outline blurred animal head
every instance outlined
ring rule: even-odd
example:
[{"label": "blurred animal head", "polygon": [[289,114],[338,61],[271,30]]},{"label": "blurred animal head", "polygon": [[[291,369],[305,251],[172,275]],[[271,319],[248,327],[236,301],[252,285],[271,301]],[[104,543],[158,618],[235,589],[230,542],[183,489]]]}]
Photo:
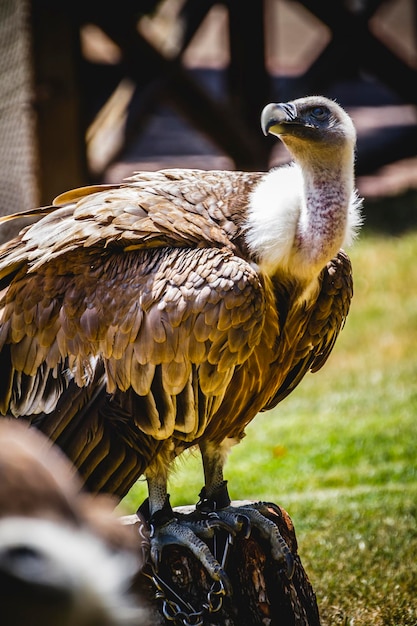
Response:
[{"label": "blurred animal head", "polygon": [[129,590],[133,579],[143,563],[140,538],[115,517],[113,511],[114,503],[103,497],[93,497],[84,493],[72,467],[60,451],[36,430],[10,420],[0,422],[0,591],[1,621],[3,626],[109,626],[143,626],[148,623],[146,610],[138,607]]}]

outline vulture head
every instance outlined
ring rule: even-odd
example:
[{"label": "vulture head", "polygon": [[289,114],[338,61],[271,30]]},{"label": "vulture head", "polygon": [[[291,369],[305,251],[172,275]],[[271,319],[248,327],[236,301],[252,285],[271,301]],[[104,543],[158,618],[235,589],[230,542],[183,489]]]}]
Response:
[{"label": "vulture head", "polygon": [[339,104],[321,96],[311,96],[284,103],[271,103],[264,108],[261,115],[261,126],[264,133],[277,136],[288,149],[294,160],[289,167],[282,166],[272,170],[258,186],[253,194],[248,216],[247,241],[267,273],[294,276],[308,284],[340,249],[348,246],[352,243],[361,224],[360,201],[355,190],[354,171],[356,132],[351,118]]},{"label": "vulture head", "polygon": [[137,606],[129,589],[134,576],[141,567],[139,540],[115,518],[110,502],[103,498],[94,499],[84,493],[71,465],[59,450],[51,447],[50,442],[40,433],[21,424],[7,420],[0,423],[0,596],[2,623],[8,626],[59,626],[146,626],[146,612]]},{"label": "vulture head", "polygon": [[261,126],[265,135],[269,133],[280,138],[296,159],[311,161],[318,155],[329,159],[337,152],[339,159],[341,154],[345,154],[349,159],[353,157],[356,141],[356,130],[350,117],[339,105],[332,101],[318,96],[312,96],[285,103],[271,103],[264,108],[261,115]]}]

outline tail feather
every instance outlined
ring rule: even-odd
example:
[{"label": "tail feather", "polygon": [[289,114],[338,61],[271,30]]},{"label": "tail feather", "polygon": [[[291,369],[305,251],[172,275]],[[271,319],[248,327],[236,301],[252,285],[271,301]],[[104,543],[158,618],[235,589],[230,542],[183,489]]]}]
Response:
[{"label": "tail feather", "polygon": [[108,493],[122,499],[155,457],[163,442],[156,440],[142,432],[136,427],[133,417],[116,396],[108,394],[105,387],[104,369],[101,365],[96,371],[94,380],[91,385],[81,388],[72,381],[62,395],[54,411],[29,417],[31,424],[46,435],[60,447],[77,469],[87,489],[92,492]]}]

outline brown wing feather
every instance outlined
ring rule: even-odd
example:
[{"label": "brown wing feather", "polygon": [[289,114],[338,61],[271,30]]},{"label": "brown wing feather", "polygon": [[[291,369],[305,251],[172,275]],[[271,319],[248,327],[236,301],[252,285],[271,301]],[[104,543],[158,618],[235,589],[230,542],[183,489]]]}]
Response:
[{"label": "brown wing feather", "polygon": [[[166,397],[167,409],[164,416],[157,410],[148,410],[148,420],[138,425],[146,432],[161,439],[180,429],[169,397],[181,394],[187,385],[193,385],[193,376],[197,376],[203,394],[221,399],[235,367],[244,362],[259,339],[263,316],[263,294],[257,275],[250,265],[227,249],[211,248],[165,248],[149,251],[108,253],[104,258],[102,251],[81,249],[46,263],[35,272],[22,274],[13,281],[3,300],[0,346],[10,345],[10,367],[14,373],[7,377],[13,389],[22,375],[39,382],[38,392],[12,402],[11,410],[16,414],[38,412],[37,402],[46,402],[40,383],[46,376],[45,365],[50,371],[61,372],[64,368],[71,371],[79,387],[89,384],[94,370],[94,357],[105,358],[108,392],[127,391],[131,386],[138,395],[150,396],[157,365],[161,370],[163,385],[161,391]],[[194,414],[190,405],[189,424],[183,416],[183,436],[194,438],[196,426],[190,415]],[[192,364],[199,370],[192,374]]]},{"label": "brown wing feather", "polygon": [[68,192],[61,197],[65,201],[73,197],[75,202],[55,207],[47,207],[37,210],[41,219],[21,232],[19,236],[0,247],[0,290],[7,281],[7,277],[27,263],[33,268],[80,247],[109,246],[123,247],[128,250],[164,246],[190,246],[213,245],[235,248],[234,241],[241,236],[240,226],[243,218],[241,214],[248,201],[248,195],[263,174],[239,172],[204,172],[197,170],[169,170],[160,172],[141,173],[120,186],[94,187]]},{"label": "brown wing feather", "polygon": [[0,309],[1,411],[28,418],[62,447],[81,472],[90,488],[123,495],[157,455],[166,464],[170,453],[165,451],[163,440],[172,434],[187,443],[199,436],[220,405],[232,373],[247,359],[259,340],[262,327],[264,295],[256,273],[248,263],[234,254],[240,233],[239,216],[245,206],[235,201],[241,192],[244,199],[261,175],[168,171],[137,176],[123,186],[74,190],[57,198],[66,205],[39,210],[40,221],[0,248],[0,274],[2,293]]},{"label": "brown wing feather", "polygon": [[73,189],[67,191],[62,193],[55,197],[52,203],[54,207],[61,206],[67,204],[71,204],[87,196],[100,192],[104,190],[116,189],[120,188],[121,184],[98,184],[96,185],[91,185]]},{"label": "brown wing feather", "polygon": [[131,423],[131,410],[125,397],[122,402],[106,393],[103,363],[99,364],[94,377],[89,386],[80,388],[72,381],[59,398],[56,408],[53,412],[30,416],[26,416],[29,421],[58,445],[77,468],[87,488],[94,492],[106,492],[122,498],[160,452],[163,443],[137,431]]},{"label": "brown wing feather", "polygon": [[[293,391],[308,371],[316,372],[324,365],[332,350],[338,335],[344,324],[348,314],[353,293],[352,270],[350,260],[346,253],[341,250],[335,258],[324,269],[321,276],[321,288],[315,304],[312,309],[295,349],[292,366],[285,379],[272,399],[261,410],[270,410]],[[296,335],[290,331],[292,335]]]}]

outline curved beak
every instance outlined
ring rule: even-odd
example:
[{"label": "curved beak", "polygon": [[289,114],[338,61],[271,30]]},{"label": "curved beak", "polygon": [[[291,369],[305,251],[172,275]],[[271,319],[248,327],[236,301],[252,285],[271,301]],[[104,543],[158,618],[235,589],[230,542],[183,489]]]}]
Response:
[{"label": "curved beak", "polygon": [[296,107],[291,103],[269,103],[263,110],[261,116],[261,126],[262,130],[265,135],[269,133],[276,135],[284,132],[286,125],[295,123],[296,117]]}]

